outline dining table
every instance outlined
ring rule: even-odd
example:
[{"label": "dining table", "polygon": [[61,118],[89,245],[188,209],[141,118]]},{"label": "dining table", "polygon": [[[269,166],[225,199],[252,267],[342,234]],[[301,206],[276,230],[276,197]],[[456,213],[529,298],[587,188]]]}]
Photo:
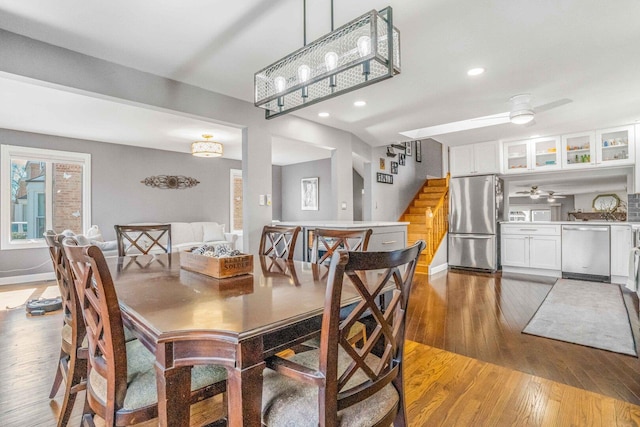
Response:
[{"label": "dining table", "polygon": [[[328,267],[304,262],[271,258],[264,256],[253,256],[253,273],[224,279],[219,279],[180,268],[180,252],[150,256],[116,257],[107,259],[118,297],[124,323],[156,358],[159,425],[172,427],[189,426],[191,367],[198,364],[215,364],[224,366],[227,370],[228,426],[261,426],[262,376],[266,358],[318,335],[321,327],[327,283]],[[359,299],[358,293],[345,282],[341,304],[351,304]]]}]

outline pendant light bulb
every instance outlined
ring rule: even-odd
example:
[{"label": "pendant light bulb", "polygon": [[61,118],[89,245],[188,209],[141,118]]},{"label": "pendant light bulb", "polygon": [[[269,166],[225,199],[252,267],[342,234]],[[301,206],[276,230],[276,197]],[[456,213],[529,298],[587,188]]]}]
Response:
[{"label": "pendant light bulb", "polygon": [[325,56],[325,64],[328,71],[332,71],[336,69],[338,64],[338,58],[339,60],[337,53],[333,52],[328,52]]},{"label": "pendant light bulb", "polygon": [[280,93],[284,91],[286,87],[286,80],[283,76],[278,76],[274,78],[274,85],[277,93]]},{"label": "pendant light bulb", "polygon": [[357,47],[359,55],[361,58],[366,56],[370,54],[371,52],[371,38],[368,36],[362,36],[358,38],[357,43]]},{"label": "pendant light bulb", "polygon": [[303,83],[310,79],[311,74],[311,70],[309,66],[305,64],[299,66],[297,71],[299,83]]}]

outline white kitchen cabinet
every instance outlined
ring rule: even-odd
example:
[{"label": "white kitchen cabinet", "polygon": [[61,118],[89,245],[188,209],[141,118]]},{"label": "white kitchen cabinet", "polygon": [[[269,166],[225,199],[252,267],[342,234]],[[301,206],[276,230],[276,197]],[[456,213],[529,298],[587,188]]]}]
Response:
[{"label": "white kitchen cabinet", "polygon": [[629,267],[630,253],[632,249],[632,230],[630,225],[610,225],[611,231],[610,237],[611,239],[611,262],[610,266],[611,278],[612,283],[625,283],[629,273]]},{"label": "white kitchen cabinet", "polygon": [[598,130],[596,133],[596,164],[603,166],[610,166],[620,164],[633,164],[635,157],[635,138],[634,125]]},{"label": "white kitchen cabinet", "polygon": [[501,261],[504,271],[511,271],[535,274],[544,274],[552,276],[559,276],[561,268],[561,238],[559,225],[549,225],[521,224],[502,224],[501,230],[502,234],[501,241]]},{"label": "white kitchen cabinet", "polygon": [[562,136],[562,168],[567,169],[575,169],[593,167],[596,163],[597,154],[596,145],[595,132],[581,132]]},{"label": "white kitchen cabinet", "polygon": [[519,173],[535,171],[546,171],[559,169],[561,165],[560,137],[544,137],[521,141],[507,142],[503,144],[504,170],[504,174],[513,173]]},{"label": "white kitchen cabinet", "polygon": [[450,147],[449,156],[450,154],[450,173],[452,177],[461,176],[485,174],[500,173],[500,153],[498,140],[487,142]]}]

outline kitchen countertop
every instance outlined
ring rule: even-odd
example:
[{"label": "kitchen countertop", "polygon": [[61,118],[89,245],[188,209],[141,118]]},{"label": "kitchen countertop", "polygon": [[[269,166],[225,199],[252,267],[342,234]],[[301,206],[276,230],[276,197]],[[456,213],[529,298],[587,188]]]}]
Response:
[{"label": "kitchen countertop", "polygon": [[501,224],[531,225],[580,225],[584,226],[593,225],[626,225],[631,226],[640,227],[640,223],[632,223],[624,221],[537,221],[533,222],[517,221],[500,221]]}]

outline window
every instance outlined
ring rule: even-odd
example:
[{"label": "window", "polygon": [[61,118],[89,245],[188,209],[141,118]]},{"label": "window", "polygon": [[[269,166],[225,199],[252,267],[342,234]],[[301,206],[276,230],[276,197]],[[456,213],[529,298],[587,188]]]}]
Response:
[{"label": "window", "polygon": [[1,249],[12,249],[46,246],[42,235],[48,228],[58,232],[69,230],[79,234],[90,227],[91,218],[90,211],[90,166],[91,158],[89,154],[23,147],[3,145],[0,148],[0,197],[1,201],[0,224]]}]

